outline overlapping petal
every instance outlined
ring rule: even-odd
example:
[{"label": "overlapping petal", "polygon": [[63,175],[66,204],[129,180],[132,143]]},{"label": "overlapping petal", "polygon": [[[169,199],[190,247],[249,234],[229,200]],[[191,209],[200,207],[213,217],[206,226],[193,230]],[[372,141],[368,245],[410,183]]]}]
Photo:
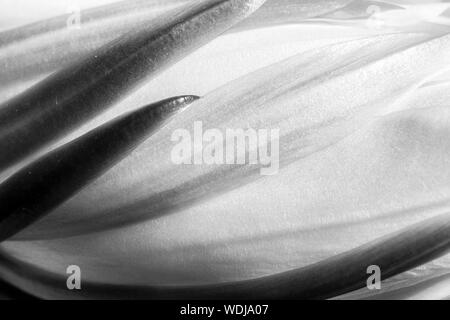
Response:
[{"label": "overlapping petal", "polygon": [[[0,80],[2,86],[18,81],[31,80],[54,71],[80,58],[121,35],[138,30],[142,23],[150,21],[156,26],[178,12],[183,11],[193,3],[198,3],[199,1],[178,0],[174,1],[146,1],[136,0],[132,2],[119,2],[88,10],[80,14],[84,21],[80,29],[68,28],[67,23],[69,14],[35,24],[16,29],[3,31],[0,35],[0,65],[3,71]],[[258,14],[249,19],[244,27],[253,27],[259,25],[270,25],[288,22],[292,19],[297,21],[331,11],[350,2],[352,0],[324,0],[318,1],[304,0],[300,1],[284,0],[274,0],[267,3]]]},{"label": "overlapping petal", "polygon": [[[406,97],[429,76],[442,71],[442,65],[448,65],[446,52],[450,50],[450,39],[447,35],[431,39],[428,35],[402,34],[383,36],[339,44],[303,54],[266,68],[230,83],[192,104],[191,108],[147,141],[130,156],[101,178],[36,226],[33,237],[72,234],[103,229],[154,218],[169,213],[175,212],[180,208],[246,183],[260,177],[259,166],[187,165],[176,165],[171,158],[171,151],[174,146],[171,137],[173,131],[182,128],[192,131],[192,123],[201,119],[205,128],[280,128],[280,165],[284,166],[334,144],[381,114],[395,110],[395,102]],[[123,106],[129,105],[130,101],[125,101]]]},{"label": "overlapping petal", "polygon": [[[66,265],[76,264],[82,267],[84,280],[105,285],[149,286],[158,285],[192,285],[230,282],[257,278],[308,266],[424,220],[438,216],[446,217],[450,208],[449,134],[450,122],[448,68],[450,64],[450,37],[444,27],[420,33],[405,32],[367,37],[367,29],[332,27],[345,33],[334,39],[324,37],[318,41],[305,41],[304,30],[327,30],[329,21],[360,19],[372,14],[354,1],[268,1],[276,15],[263,10],[249,21],[180,62],[108,112],[64,140],[69,140],[117,115],[140,105],[169,96],[190,93],[206,95],[140,147],[130,156],[51,214],[0,247],[6,255],[42,272],[64,277]],[[260,166],[176,165],[170,157],[172,148],[171,133],[180,128],[191,130],[193,122],[200,119],[207,128],[281,128],[279,175],[260,177]],[[445,257],[387,280],[378,296],[364,289],[339,298],[447,298],[449,257]],[[40,55],[51,53],[50,43],[62,44],[58,40],[67,30],[50,29],[39,36],[20,39],[20,46],[36,49],[36,55],[13,58],[19,71],[28,72],[19,61],[41,61]],[[6,73],[5,82],[12,85],[1,93],[12,95],[28,86],[25,80],[50,72],[83,52],[76,48],[66,56],[56,49],[44,69],[21,75],[17,83]],[[99,8],[85,34],[88,51],[102,41],[92,36],[92,30],[104,30],[119,16],[107,15]],[[368,2],[391,14],[411,7],[410,1]],[[1,275],[24,289],[33,284],[2,267]],[[50,293],[38,280],[30,291],[44,297],[58,297],[58,289]],[[323,25],[276,25],[312,17]],[[433,0],[436,5],[428,12],[434,17],[440,17],[448,3]],[[131,9],[119,29],[125,30],[137,16]],[[13,46],[5,45],[0,53],[10,58]],[[174,75],[190,74],[191,82],[179,81]],[[40,49],[36,38],[45,39]],[[150,4],[147,14],[156,14]],[[375,34],[387,32],[376,29]]]}]

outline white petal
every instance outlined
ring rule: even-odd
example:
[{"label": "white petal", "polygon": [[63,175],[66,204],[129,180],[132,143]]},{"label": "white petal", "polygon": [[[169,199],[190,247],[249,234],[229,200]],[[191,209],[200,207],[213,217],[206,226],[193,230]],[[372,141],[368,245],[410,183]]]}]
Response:
[{"label": "white petal", "polygon": [[[146,103],[150,101],[156,101],[161,97],[165,98],[180,92],[192,92],[203,95],[239,77],[302,52],[335,43],[366,37],[372,34],[366,30],[354,28],[324,25],[295,24],[264,27],[222,35],[173,66],[162,74],[157,80],[147,84],[140,92],[145,93]],[[45,77],[47,73],[33,77],[32,79],[22,78],[18,82],[12,81],[0,87],[0,102],[4,101],[25,90]],[[185,77],[189,77],[189,81],[185,81]]]},{"label": "white petal", "polygon": [[[94,50],[118,37],[128,32],[132,32],[144,22],[152,21],[153,24],[158,25],[172,15],[188,6],[193,1],[179,0],[162,2],[157,0],[151,1],[142,1],[136,0],[129,4],[110,7],[106,6],[98,8],[96,13],[81,25],[81,29],[66,28],[67,20],[70,15],[62,16],[55,27],[50,21],[44,21],[38,26],[32,26],[0,33],[0,65],[3,70],[0,82],[1,86],[10,85],[15,82],[29,81],[54,71]],[[235,27],[233,31],[263,26],[287,23],[291,21],[301,21],[306,18],[328,12],[345,5],[352,0],[304,0],[300,1],[286,0],[270,0],[259,10],[257,15],[250,17],[246,23]],[[81,17],[89,14],[81,12]]]},{"label": "white petal", "polygon": [[[57,240],[25,242],[5,242],[2,247],[18,258],[57,274],[64,273],[67,264],[81,265],[86,280],[104,283],[141,284],[194,284],[227,281],[252,278],[302,267],[347,250],[425,219],[447,212],[450,205],[448,181],[450,177],[449,152],[450,108],[409,110],[382,117],[371,125],[329,148],[293,164],[276,176],[268,177],[182,210],[176,213],[133,226],[89,235]],[[450,262],[447,256],[434,266],[433,273],[445,271]]]},{"label": "white petal", "polygon": [[[422,42],[428,36],[408,35],[392,35],[341,44],[295,57],[237,80],[196,102],[167,126],[148,140],[130,156],[97,181],[28,231],[36,236],[85,232],[91,229],[101,229],[133,222],[176,211],[179,206],[184,206],[245,183],[260,176],[258,166],[191,165],[186,167],[174,164],[170,156],[174,144],[171,140],[172,131],[181,128],[192,130],[193,121],[202,120],[205,128],[233,128],[280,129],[280,164],[285,165],[309,155],[337,142],[377,116],[392,110],[394,102],[418,86],[426,77],[442,70],[442,65],[449,65],[450,36]],[[335,58],[330,61],[330,54]]]}]

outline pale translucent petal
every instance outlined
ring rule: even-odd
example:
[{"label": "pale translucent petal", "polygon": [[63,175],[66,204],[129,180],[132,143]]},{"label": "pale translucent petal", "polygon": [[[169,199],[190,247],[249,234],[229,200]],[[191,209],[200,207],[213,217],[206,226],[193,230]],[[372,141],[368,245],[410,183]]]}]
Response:
[{"label": "pale translucent petal", "polygon": [[33,0],[2,0],[2,9],[0,13],[0,30],[15,28],[27,24],[50,18],[59,15],[68,15],[70,11],[69,10],[74,8],[75,6],[82,10],[115,2],[118,0],[81,0],[71,1],[49,0],[41,0],[37,1]]},{"label": "pale translucent petal", "polygon": [[[205,128],[253,128],[280,129],[280,162],[282,166],[309,155],[337,142],[378,115],[392,110],[394,102],[418,86],[426,77],[442,70],[442,65],[449,65],[450,37],[446,36],[427,41],[427,36],[414,35],[385,36],[340,44],[333,47],[307,53],[261,70],[235,81],[192,104],[190,108],[147,141],[128,158],[67,203],[30,231],[33,235],[48,236],[54,234],[65,235],[69,232],[79,233],[94,229],[103,229],[126,223],[135,222],[175,211],[179,208],[260,177],[260,166],[239,166],[205,165],[180,166],[171,161],[171,151],[175,144],[170,139],[174,130],[181,128],[192,130],[193,121],[202,120]],[[331,53],[335,59],[330,60]]]},{"label": "pale translucent petal", "polygon": [[381,1],[359,0],[352,2],[343,8],[322,16],[317,17],[311,20],[337,25],[351,25],[354,27],[361,27],[376,30],[390,30],[391,32],[421,30],[448,30],[450,26],[450,20],[447,13],[450,7],[450,3],[446,1],[431,0],[427,1]]},{"label": "pale translucent petal", "polygon": [[420,108],[443,107],[441,108],[450,107],[450,81],[437,81],[435,82],[431,82],[425,85],[419,90],[411,97],[405,101],[405,107],[414,108],[419,109]]},{"label": "pale translucent petal", "polygon": [[[297,162],[286,168],[278,175],[265,178],[190,207],[181,209],[177,213],[121,229],[58,240],[23,242],[7,242],[2,246],[17,258],[57,274],[64,273],[66,265],[75,264],[81,266],[86,280],[108,283],[135,284],[192,284],[229,281],[258,277],[306,266],[431,217],[448,212],[450,204],[448,182],[450,177],[449,152],[450,108],[409,110],[382,117],[371,125],[329,148]],[[446,257],[432,267],[433,273],[445,271],[450,262]]]},{"label": "pale translucent petal", "polygon": [[[268,275],[308,265],[429,217],[448,212],[450,204],[449,128],[450,118],[448,78],[430,79],[450,64],[449,35],[431,40],[429,36],[416,34],[390,35],[332,46],[310,52],[272,66],[225,85],[229,81],[305,50],[344,40],[345,36],[333,39],[324,36],[318,42],[305,39],[304,31],[313,34],[325,26],[294,25],[260,28],[261,20],[254,20],[249,26],[259,29],[229,34],[216,40],[211,46],[184,60],[99,120],[95,120],[76,134],[126,110],[165,96],[187,93],[203,94],[224,85],[206,97],[126,160],[44,220],[21,235],[22,239],[78,235],[68,239],[17,242],[7,242],[1,246],[15,257],[64,277],[67,265],[79,264],[87,280],[115,284],[192,284],[240,280]],[[208,166],[178,167],[168,159],[171,149],[170,134],[177,128],[191,129],[194,120],[203,120],[206,127],[222,128],[233,127],[282,128],[281,151],[282,169],[278,175],[260,178],[258,167],[222,168]],[[380,293],[358,291],[347,297],[360,298],[448,298],[450,258],[446,257],[386,281]],[[264,18],[271,24],[293,22],[331,10],[331,1],[305,1],[278,20],[267,11]],[[4,78],[9,87],[0,92],[11,96],[36,81],[20,73],[17,85]],[[324,16],[327,20],[364,18],[364,8],[359,5],[360,11],[342,10]],[[197,71],[189,81],[173,82],[174,75],[183,75],[194,67]],[[419,16],[427,21],[443,12],[436,6]],[[367,33],[367,28],[359,28],[345,29],[349,39]],[[403,10],[421,3],[414,1],[389,1]],[[404,18],[403,13],[385,4],[387,16]],[[106,230],[100,233],[77,235],[94,230]],[[301,12],[304,3],[311,4],[307,11]],[[293,4],[291,0],[271,3]],[[36,48],[37,40],[28,48]],[[137,225],[127,225],[138,221],[144,221]]]},{"label": "pale translucent petal", "polygon": [[0,273],[3,279],[30,293],[43,298],[71,298],[152,299],[260,299],[317,299],[332,298],[356,288],[366,287],[368,265],[377,265],[381,268],[383,276],[387,278],[394,276],[444,255],[450,249],[450,240],[448,236],[450,229],[450,221],[448,213],[421,222],[395,232],[338,255],[322,260],[317,263],[285,272],[243,281],[219,283],[216,282],[204,285],[171,286],[148,284],[111,283],[94,280],[83,281],[82,292],[66,290],[60,286],[65,281],[61,272],[54,272],[35,264],[23,260],[23,257],[16,258],[13,250],[0,250]]},{"label": "pale translucent petal", "polygon": [[[194,92],[203,95],[234,79],[299,53],[330,44],[366,37],[373,34],[364,29],[324,25],[294,24],[265,27],[222,35],[173,66],[161,75],[158,80],[147,84],[144,90],[147,101],[156,101],[161,97],[165,98],[174,92]],[[9,82],[0,88],[0,102],[4,101],[23,91],[43,78],[45,74],[30,80],[22,79],[17,82]],[[186,81],[183,77],[188,74],[190,81]]]},{"label": "pale translucent petal", "polygon": [[[63,16],[55,26],[47,27],[44,21],[42,26],[34,26],[24,30],[14,30],[0,34],[0,66],[3,71],[0,80],[1,85],[9,84],[20,81],[29,80],[56,70],[88,53],[121,35],[135,30],[144,22],[154,20],[155,26],[179,10],[184,10],[185,6],[197,1],[176,0],[167,2],[135,0],[133,3],[120,6],[104,7],[104,14],[102,8],[96,9],[96,14],[78,29],[66,27],[68,16]],[[271,0],[253,17],[243,25],[237,26],[234,30],[238,30],[260,26],[286,23],[292,20],[300,21],[306,18],[334,10],[343,6],[352,0],[304,0],[300,1],[286,0]],[[43,28],[42,32],[36,33],[35,29]]]}]

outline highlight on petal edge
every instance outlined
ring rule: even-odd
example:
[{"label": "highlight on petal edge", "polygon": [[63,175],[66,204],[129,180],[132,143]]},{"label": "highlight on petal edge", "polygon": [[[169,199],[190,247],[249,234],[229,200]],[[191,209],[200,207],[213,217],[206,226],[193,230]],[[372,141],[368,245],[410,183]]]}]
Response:
[{"label": "highlight on petal edge", "polygon": [[[385,1],[351,0],[71,0],[64,2],[53,0],[0,1],[0,299],[107,299],[260,301],[329,299],[334,300],[437,300],[450,298],[450,39],[450,1],[393,0]],[[196,315],[200,309],[187,309],[179,314]],[[246,315],[261,315],[262,309],[252,309]]]}]

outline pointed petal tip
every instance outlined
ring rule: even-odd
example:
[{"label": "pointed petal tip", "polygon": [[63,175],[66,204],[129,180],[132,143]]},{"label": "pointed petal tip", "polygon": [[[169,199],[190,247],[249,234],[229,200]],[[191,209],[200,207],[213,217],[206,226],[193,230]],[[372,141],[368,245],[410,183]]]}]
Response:
[{"label": "pointed petal tip", "polygon": [[6,169],[68,134],[113,105],[125,99],[134,90],[189,54],[239,23],[262,4],[264,0],[210,0],[200,2],[164,21],[161,25],[150,23],[146,20],[139,24],[137,31],[129,32],[114,39],[84,57],[66,66],[17,96],[3,103],[0,114],[0,148],[4,151],[0,156],[0,169]]},{"label": "pointed petal tip", "polygon": [[200,96],[192,95],[185,95],[183,96],[175,97],[176,101],[181,104],[189,104],[195,101],[196,100],[200,99]]},{"label": "pointed petal tip", "polygon": [[166,99],[157,104],[151,104],[144,107],[141,109],[145,109],[149,107],[155,106],[158,110],[157,112],[163,115],[167,118],[171,117],[172,115],[182,111],[186,109],[189,105],[200,98],[199,96],[191,95],[185,95],[181,96],[178,96]]},{"label": "pointed petal tip", "polygon": [[[193,95],[184,95],[170,98],[147,105],[126,115],[121,116],[99,127],[47,154],[16,173],[0,185],[0,206],[2,210],[0,217],[0,242],[14,235],[51,211],[105,172],[115,164],[129,154],[143,141],[152,134],[176,113],[184,109],[192,102],[200,98]],[[89,150],[97,150],[90,153]]]}]

